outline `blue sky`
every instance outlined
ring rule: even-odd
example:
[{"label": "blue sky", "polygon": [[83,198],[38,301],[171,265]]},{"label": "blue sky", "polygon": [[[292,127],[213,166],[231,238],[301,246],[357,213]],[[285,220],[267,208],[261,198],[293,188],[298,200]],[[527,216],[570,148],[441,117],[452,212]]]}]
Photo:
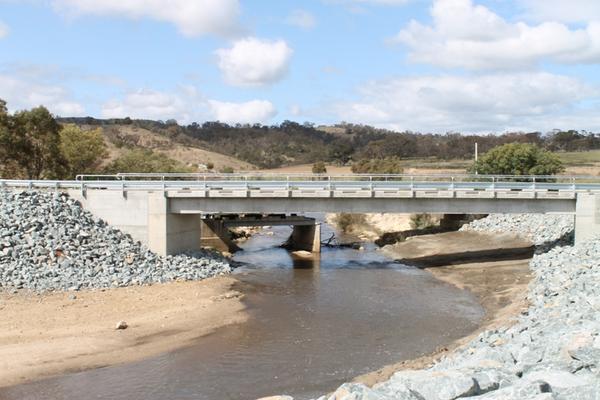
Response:
[{"label": "blue sky", "polygon": [[219,119],[231,123],[276,123],[286,119],[332,124],[342,121],[368,124],[394,129],[427,132],[491,132],[563,129],[600,130],[600,2],[593,0],[323,0],[294,1],[287,0],[0,0],[0,95],[13,111],[43,104],[58,116],[126,117],[177,120],[181,123]]}]

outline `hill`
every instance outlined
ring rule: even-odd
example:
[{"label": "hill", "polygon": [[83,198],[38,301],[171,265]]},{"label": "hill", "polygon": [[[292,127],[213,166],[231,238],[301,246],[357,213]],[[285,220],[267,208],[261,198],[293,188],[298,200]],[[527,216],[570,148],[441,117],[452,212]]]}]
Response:
[{"label": "hill", "polygon": [[63,118],[61,122],[70,122],[88,128],[101,126],[111,146],[111,154],[118,154],[119,148],[142,146],[165,154],[189,165],[212,162],[217,170],[232,166],[235,170],[270,169],[308,164],[320,161],[342,166],[358,160],[397,157],[405,161],[414,160],[406,167],[413,168],[424,167],[430,169],[453,168],[457,162],[462,168],[472,161],[476,142],[481,154],[497,146],[509,143],[532,143],[551,151],[562,153],[571,152],[580,153],[586,151],[600,149],[600,134],[575,131],[555,131],[544,134],[537,132],[512,132],[501,134],[462,134],[453,132],[444,134],[397,132],[368,126],[342,123],[332,126],[315,126],[309,123],[300,124],[292,121],[285,121],[278,125],[230,125],[218,122],[193,123],[186,126],[179,125],[176,121],[160,121],[123,119]]},{"label": "hill", "polygon": [[116,123],[104,124],[99,120],[94,120],[91,124],[87,121],[64,119],[60,122],[74,123],[84,130],[97,128],[101,125],[109,155],[102,164],[106,165],[131,149],[137,148],[148,149],[154,152],[163,154],[188,166],[202,170],[208,165],[212,164],[217,171],[227,168],[232,168],[237,171],[247,171],[257,169],[254,165],[227,155],[208,150],[199,143],[186,136],[165,134],[165,132],[156,132],[134,124],[124,124]]}]

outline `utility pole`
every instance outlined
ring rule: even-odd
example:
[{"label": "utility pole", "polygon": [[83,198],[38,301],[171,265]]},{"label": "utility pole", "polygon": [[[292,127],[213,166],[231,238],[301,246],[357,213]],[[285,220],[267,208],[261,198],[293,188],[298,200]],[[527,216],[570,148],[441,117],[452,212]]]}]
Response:
[{"label": "utility pole", "polygon": [[476,169],[475,174],[478,175],[477,165],[478,159],[478,144],[479,143],[475,142],[475,157]]}]

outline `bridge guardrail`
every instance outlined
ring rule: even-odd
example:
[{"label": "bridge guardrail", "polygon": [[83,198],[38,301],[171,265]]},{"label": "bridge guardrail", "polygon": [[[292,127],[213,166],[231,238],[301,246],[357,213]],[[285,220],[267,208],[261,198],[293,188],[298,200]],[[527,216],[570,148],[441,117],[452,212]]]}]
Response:
[{"label": "bridge guardrail", "polygon": [[577,192],[600,192],[600,178],[585,176],[514,176],[454,174],[404,175],[358,175],[268,174],[247,173],[249,174],[126,174],[104,175],[80,175],[73,181],[62,181],[0,180],[0,186],[28,189],[76,189],[85,194],[86,190],[119,190],[123,192],[132,191],[188,192],[192,191],[199,197],[384,197],[395,197],[400,198],[413,197],[436,198],[445,197],[484,198],[574,198]]},{"label": "bridge guardrail", "polygon": [[514,182],[565,182],[574,183],[579,182],[600,183],[600,177],[596,176],[572,175],[485,175],[463,174],[319,174],[297,173],[290,174],[272,173],[249,173],[218,174],[212,173],[122,173],[110,175],[77,175],[75,181],[96,181],[100,180],[107,181],[113,180],[118,181],[212,181],[304,181],[420,181],[457,182],[461,181],[470,182],[499,182],[503,181]]}]

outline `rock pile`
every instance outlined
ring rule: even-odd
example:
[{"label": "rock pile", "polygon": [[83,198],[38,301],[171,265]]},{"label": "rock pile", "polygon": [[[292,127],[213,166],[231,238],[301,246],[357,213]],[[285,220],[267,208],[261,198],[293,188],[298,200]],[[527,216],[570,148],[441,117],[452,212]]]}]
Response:
[{"label": "rock pile", "polygon": [[64,194],[43,192],[0,190],[0,290],[28,289],[33,291],[72,290],[116,287],[160,283],[176,280],[199,280],[217,275],[231,272],[232,268],[226,260],[217,253],[208,251],[200,251],[192,254],[164,257],[156,255],[124,233],[95,218],[75,201]]},{"label": "rock pile", "polygon": [[[534,277],[529,287],[528,298],[531,307],[520,316],[514,326],[484,332],[469,344],[427,370],[397,372],[391,379],[372,388],[359,384],[344,384],[331,397],[323,396],[319,400],[450,400],[460,398],[488,400],[557,399],[600,400],[600,240],[594,240],[575,247],[557,247],[544,254],[535,255],[530,265]],[[539,245],[561,240],[572,227],[566,218],[558,217],[517,216],[513,218],[493,215],[487,220],[477,221],[466,229],[483,230],[487,225],[494,231],[502,230],[528,234]]]},{"label": "rock pile", "polygon": [[473,221],[469,224],[462,227],[461,231],[468,230],[479,231],[491,233],[512,233],[526,238],[532,241],[535,245],[538,253],[543,253],[558,245],[567,245],[573,243],[574,233],[574,216],[564,215],[520,214],[492,214],[487,217],[482,219]]}]

